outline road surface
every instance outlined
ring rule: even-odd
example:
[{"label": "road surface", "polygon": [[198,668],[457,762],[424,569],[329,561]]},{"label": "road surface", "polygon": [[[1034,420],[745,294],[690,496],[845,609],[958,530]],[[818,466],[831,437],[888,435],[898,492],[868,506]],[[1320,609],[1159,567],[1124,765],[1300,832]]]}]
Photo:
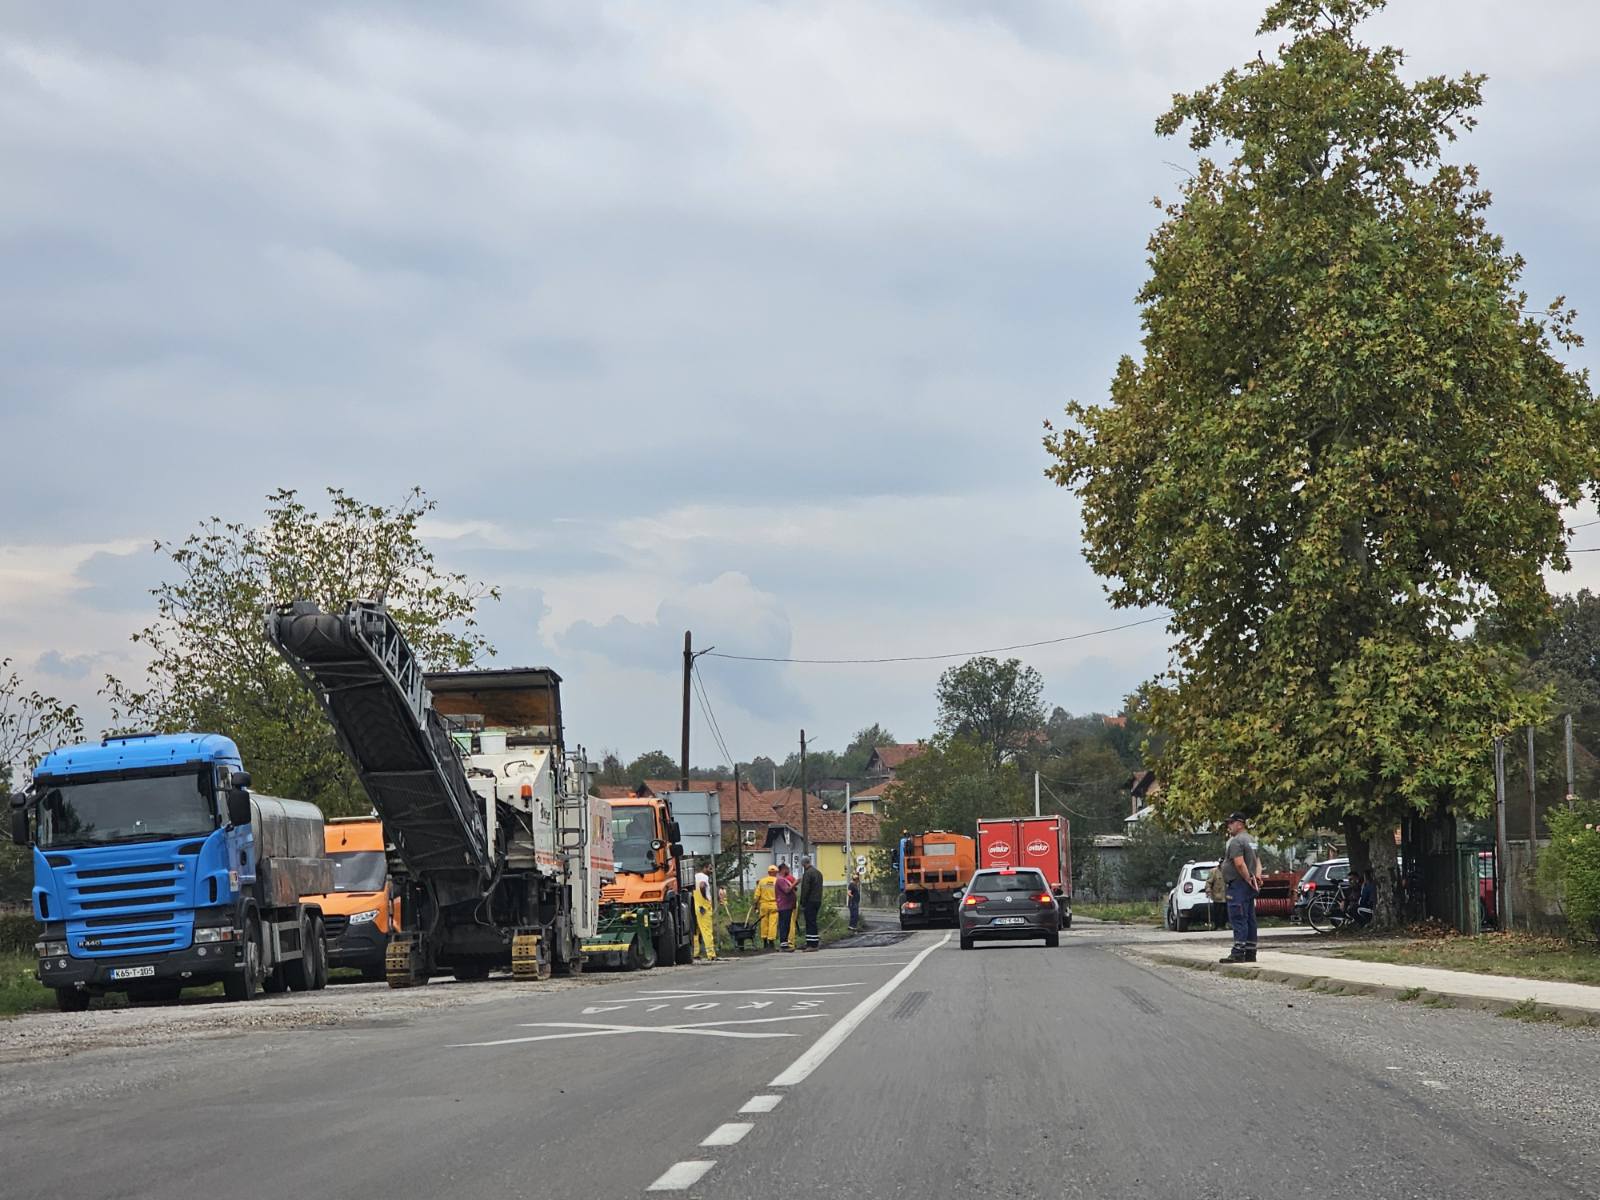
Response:
[{"label": "road surface", "polygon": [[1459,1012],[1418,1012],[1390,1001],[1329,997],[1150,965],[1120,953],[1121,943],[1159,935],[1079,923],[1057,950],[1014,944],[963,952],[942,932],[920,932],[902,941],[616,976],[552,994],[504,982],[505,997],[306,1029],[264,1029],[156,1046],[98,1048],[60,1060],[0,1065],[0,1151],[6,1199],[190,1195],[421,1198],[691,1196],[732,1200],[794,1191],[813,1196],[1185,1198],[1298,1196],[1524,1198],[1600,1195],[1586,1084],[1600,1066],[1600,1035]]}]

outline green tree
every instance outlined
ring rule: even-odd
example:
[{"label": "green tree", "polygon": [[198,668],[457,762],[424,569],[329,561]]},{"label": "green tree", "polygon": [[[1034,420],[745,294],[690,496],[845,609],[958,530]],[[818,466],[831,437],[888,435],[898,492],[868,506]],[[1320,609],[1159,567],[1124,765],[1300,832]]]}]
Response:
[{"label": "green tree", "polygon": [[1177,873],[1184,863],[1196,860],[1213,860],[1220,856],[1224,840],[1221,836],[1208,837],[1166,828],[1156,819],[1147,818],[1131,825],[1119,867],[1121,880],[1125,886],[1153,897],[1167,891],[1177,879]]},{"label": "green tree", "polygon": [[878,723],[874,723],[858,731],[847,747],[838,764],[841,776],[853,781],[865,780],[866,765],[877,747],[896,744],[895,736]]},{"label": "green tree", "polygon": [[157,617],[132,638],[151,655],[146,680],[139,686],[108,676],[104,690],[120,727],[215,731],[234,738],[260,790],[317,802],[330,816],[367,812],[369,804],[316,699],[265,639],[262,620],[268,608],[307,598],[334,612],[354,600],[382,599],[428,669],[466,668],[492,650],[475,626],[478,603],[499,593],[463,575],[440,570],[417,527],[435,505],[417,488],[396,506],[371,505],[330,487],[326,515],[311,510],[292,489],[273,492],[260,525],[208,520],[180,543],[157,542],[154,551],[170,562],[174,576],[154,589]]},{"label": "green tree", "polygon": [[[1166,807],[1182,819],[1214,818],[1237,804],[1258,812],[1271,833],[1342,822],[1381,874],[1380,917],[1387,917],[1395,855],[1391,831],[1402,813],[1482,812],[1490,797],[1489,738],[1537,715],[1537,698],[1517,692],[1504,644],[1530,635],[1549,612],[1543,571],[1568,569],[1562,513],[1600,472],[1600,421],[1587,378],[1556,357],[1579,341],[1562,300],[1533,316],[1518,285],[1523,264],[1485,224],[1489,198],[1472,167],[1443,163],[1440,148],[1473,125],[1483,77],[1401,79],[1401,51],[1362,45],[1357,27],[1383,0],[1280,0],[1267,8],[1260,33],[1287,33],[1289,42],[1174,103],[1156,127],[1169,136],[1187,125],[1199,165],[1149,242],[1150,277],[1141,290],[1143,355],[1120,362],[1107,406],[1069,405],[1070,427],[1046,432],[1051,477],[1081,497],[1087,557],[1119,605],[1169,608],[1175,666],[1141,692],[1141,715],[1165,741],[1157,762]],[[1471,622],[1491,623],[1501,639],[1457,636]],[[1220,142],[1234,150],[1223,165],[1203,155]]]},{"label": "green tree", "polygon": [[937,684],[938,730],[947,735],[964,737],[988,747],[995,765],[1036,745],[1044,724],[1043,679],[1037,671],[1014,658],[1001,661],[981,655],[943,672]]},{"label": "green tree", "polygon": [[936,829],[972,834],[980,817],[999,817],[1032,814],[1031,789],[1013,763],[995,764],[992,748],[965,736],[939,734],[929,743],[925,751],[898,768],[894,786],[885,795],[885,817],[880,823],[880,843],[886,847],[895,844],[903,829],[915,833]]},{"label": "green tree", "polygon": [[660,749],[643,753],[627,765],[624,783],[636,784],[649,779],[666,779],[679,780],[681,776],[680,762]]},{"label": "green tree", "polygon": [[76,704],[67,704],[54,697],[26,687],[9,658],[0,658],[0,795],[24,783],[28,772],[45,752],[79,740],[84,732]]},{"label": "green tree", "polygon": [[[0,659],[0,806],[12,787],[26,786],[27,774],[45,752],[80,740],[84,729],[76,707],[25,685],[9,659]],[[0,905],[28,903],[32,881],[32,865],[28,850],[0,839]]]}]

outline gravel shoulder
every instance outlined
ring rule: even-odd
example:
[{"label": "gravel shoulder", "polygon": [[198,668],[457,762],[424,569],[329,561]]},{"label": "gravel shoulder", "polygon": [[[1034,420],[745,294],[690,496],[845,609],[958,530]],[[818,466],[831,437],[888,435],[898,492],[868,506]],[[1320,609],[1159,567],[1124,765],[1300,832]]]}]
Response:
[{"label": "gravel shoulder", "polygon": [[[1284,1138],[1292,1138],[1299,1122],[1314,1121],[1319,1106],[1362,1104],[1365,1089],[1399,1092],[1416,1100],[1420,1121],[1442,1109],[1501,1132],[1504,1144],[1517,1145],[1521,1157],[1585,1195],[1600,1196],[1600,1127],[1594,1120],[1594,1079],[1600,1076],[1600,1030],[1510,1019],[1470,1009],[1433,1008],[1376,997],[1329,995],[1276,983],[1238,978],[1161,964],[1119,948],[1119,952],[1183,991],[1249,1016],[1263,1028],[1291,1034],[1303,1040],[1308,1056],[1332,1060],[1364,1080],[1357,1093],[1308,1095],[1302,1111],[1283,1114]],[[1247,1059],[1249,1046],[1237,1049]]]},{"label": "gravel shoulder", "polygon": [[200,998],[174,1004],[95,1009],[80,1013],[47,1012],[26,1014],[0,1022],[0,1065],[70,1057],[97,1051],[150,1047],[175,1042],[299,1028],[331,1027],[400,1018],[437,1009],[504,1001],[532,988],[543,994],[612,982],[618,976],[597,974],[557,978],[539,984],[515,983],[508,978],[466,983],[439,980],[419,988],[391,989],[384,983],[336,984],[318,992],[271,995],[246,1003],[231,1003],[219,997]]}]

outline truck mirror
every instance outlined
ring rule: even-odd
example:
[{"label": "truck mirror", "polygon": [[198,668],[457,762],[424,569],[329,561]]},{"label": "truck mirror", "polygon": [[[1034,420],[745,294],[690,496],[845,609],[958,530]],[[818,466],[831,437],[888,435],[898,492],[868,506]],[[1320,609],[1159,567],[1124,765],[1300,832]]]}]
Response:
[{"label": "truck mirror", "polygon": [[248,792],[241,789],[236,789],[229,792],[227,798],[227,807],[229,823],[233,825],[248,825],[251,821],[251,806]]},{"label": "truck mirror", "polygon": [[232,772],[231,781],[232,787],[236,789],[246,789],[251,786],[252,780],[250,773],[241,770]]},{"label": "truck mirror", "polygon": [[670,819],[667,823],[667,832],[669,841],[675,843],[681,841],[681,830],[678,822]]},{"label": "truck mirror", "polygon": [[679,859],[684,858],[684,847],[681,842],[675,841],[670,845],[670,850],[672,857]]},{"label": "truck mirror", "polygon": [[10,839],[19,846],[26,846],[30,845],[28,818],[25,795],[12,795],[10,802]]}]

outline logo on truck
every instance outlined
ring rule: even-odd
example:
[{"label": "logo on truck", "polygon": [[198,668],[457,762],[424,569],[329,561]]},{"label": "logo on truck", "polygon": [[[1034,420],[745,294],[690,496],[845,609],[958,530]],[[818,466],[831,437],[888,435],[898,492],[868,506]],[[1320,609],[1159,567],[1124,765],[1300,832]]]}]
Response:
[{"label": "logo on truck", "polygon": [[1036,839],[1027,845],[1026,849],[1029,854],[1034,855],[1041,855],[1047,853],[1050,849],[1049,843],[1041,839]]},{"label": "logo on truck", "polygon": [[1008,842],[1002,841],[997,841],[990,844],[989,849],[991,856],[998,858],[1009,855],[1011,848]]}]

